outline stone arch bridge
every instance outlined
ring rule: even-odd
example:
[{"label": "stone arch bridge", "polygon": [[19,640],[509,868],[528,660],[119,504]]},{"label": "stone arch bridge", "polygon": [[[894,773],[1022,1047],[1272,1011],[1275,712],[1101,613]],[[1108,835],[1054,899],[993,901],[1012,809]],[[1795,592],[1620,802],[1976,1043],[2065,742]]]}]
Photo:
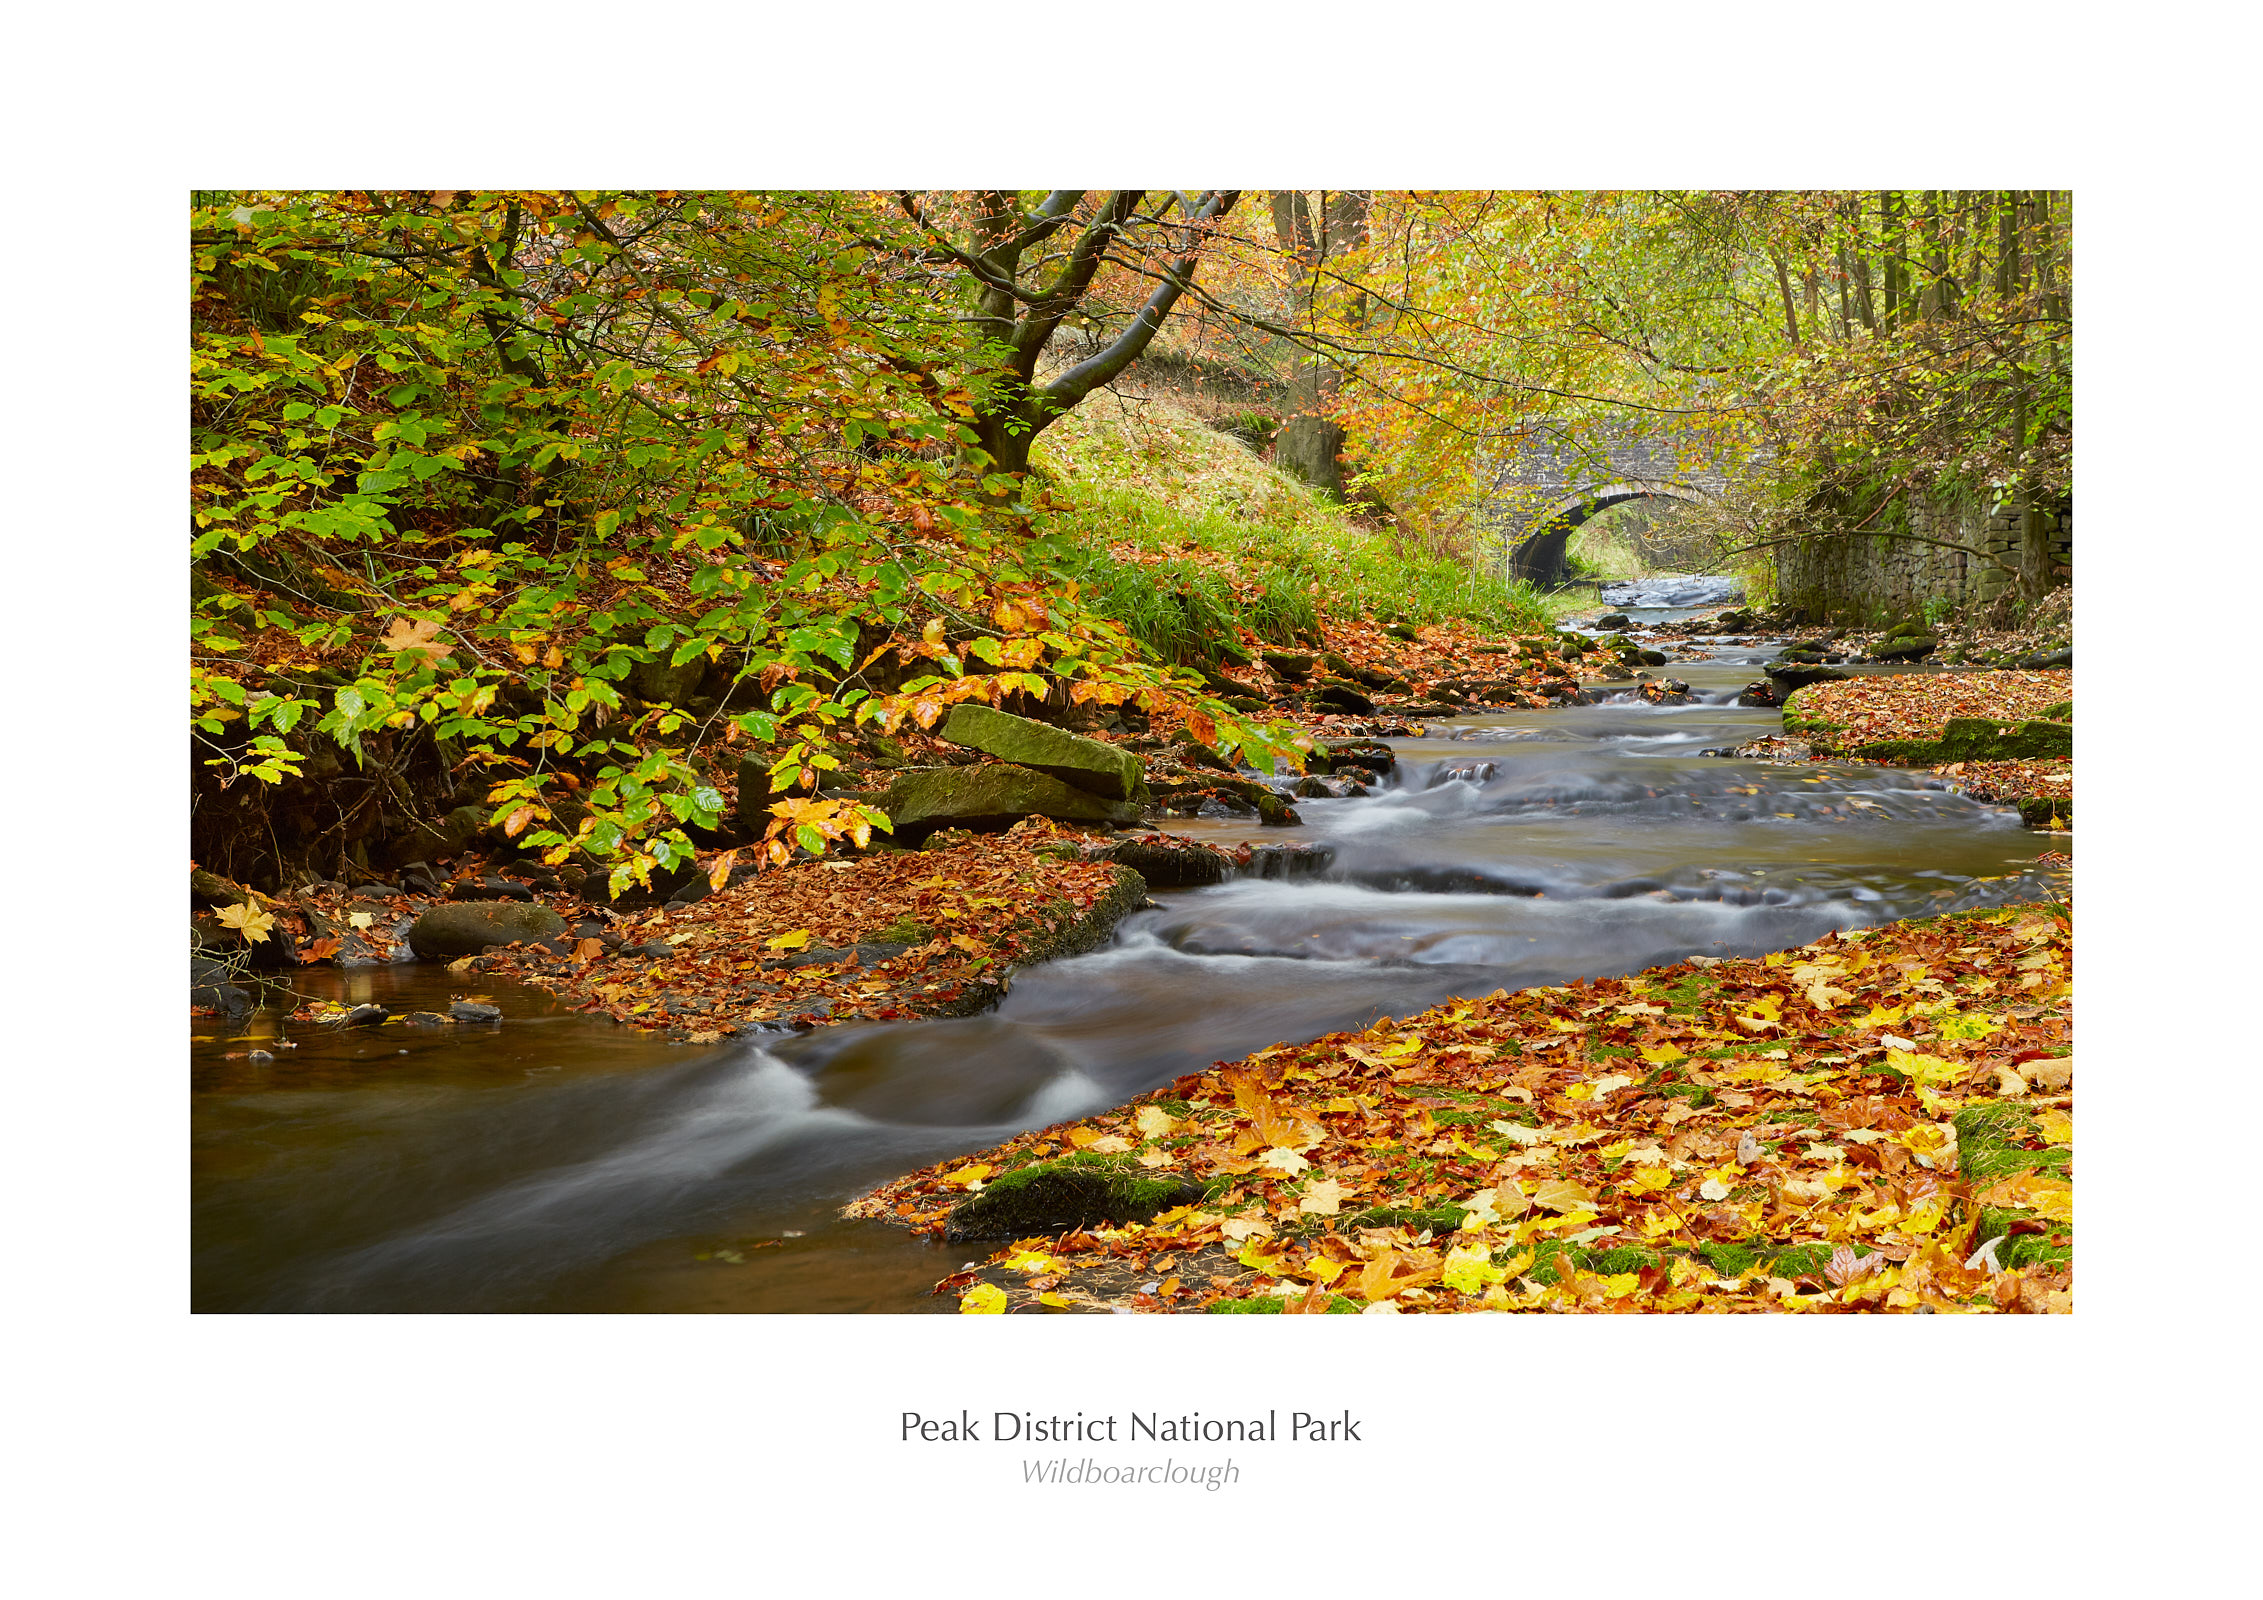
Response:
[{"label": "stone arch bridge", "polygon": [[1497,544],[1503,575],[1547,586],[1561,586],[1567,575],[1566,549],[1571,536],[1588,518],[1612,506],[1641,498],[1700,504],[1718,494],[1726,480],[1693,442],[1626,433],[1589,447],[1561,446],[1528,448],[1511,457],[1496,476],[1494,496],[1478,519]]}]

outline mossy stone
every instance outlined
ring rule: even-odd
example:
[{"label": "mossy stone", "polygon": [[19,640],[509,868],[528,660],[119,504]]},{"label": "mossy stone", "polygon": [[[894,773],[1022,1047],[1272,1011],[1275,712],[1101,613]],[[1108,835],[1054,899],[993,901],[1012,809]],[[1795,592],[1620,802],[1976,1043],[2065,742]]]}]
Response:
[{"label": "mossy stone", "polygon": [[546,940],[564,934],[568,928],[561,915],[545,906],[509,901],[454,902],[431,906],[412,923],[408,936],[411,949],[422,959],[448,959],[478,954],[489,946]]},{"label": "mossy stone", "polygon": [[1138,760],[1128,751],[1042,723],[979,705],[963,703],[954,707],[937,731],[947,741],[1045,775],[1077,789],[1111,800],[1129,800],[1136,794],[1144,772]]},{"label": "mossy stone", "polygon": [[898,829],[928,830],[945,825],[977,829],[1005,826],[1024,817],[1040,814],[1060,821],[1130,823],[1138,819],[1138,810],[1127,801],[1107,799],[1023,766],[1003,764],[914,770],[901,774],[877,802]]},{"label": "mossy stone", "polygon": [[1099,1224],[1145,1222],[1164,1210],[1201,1199],[1203,1186],[1185,1177],[1151,1177],[1127,1158],[1080,1152],[1054,1161],[1017,1168],[992,1180],[983,1190],[957,1205],[946,1222],[945,1239],[951,1242],[1058,1235]]}]

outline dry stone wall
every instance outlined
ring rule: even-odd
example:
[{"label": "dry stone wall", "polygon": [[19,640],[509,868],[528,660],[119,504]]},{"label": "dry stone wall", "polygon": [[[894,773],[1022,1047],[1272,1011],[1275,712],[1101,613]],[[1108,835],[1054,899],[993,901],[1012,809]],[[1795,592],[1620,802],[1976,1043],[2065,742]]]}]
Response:
[{"label": "dry stone wall", "polygon": [[[1969,500],[1912,498],[1901,508],[1907,532],[1960,545],[1963,550],[1886,535],[1815,537],[1776,550],[1777,599],[1819,620],[1848,623],[1881,621],[1924,612],[1929,602],[1941,600],[1957,613],[1991,605],[2016,586],[2022,557],[2020,514],[2009,502],[1991,506]],[[2036,511],[2049,546],[2050,587],[2071,579],[2072,513],[2068,502]],[[1971,551],[1986,551],[1994,560],[1978,559]]]}]

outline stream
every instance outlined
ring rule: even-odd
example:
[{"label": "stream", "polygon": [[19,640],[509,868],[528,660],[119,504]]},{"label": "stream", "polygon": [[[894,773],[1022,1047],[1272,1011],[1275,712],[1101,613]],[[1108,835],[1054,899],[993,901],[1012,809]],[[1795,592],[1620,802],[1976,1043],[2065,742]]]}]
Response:
[{"label": "stream", "polygon": [[[1101,951],[1021,972],[999,1009],[972,1019],[846,1026],[687,1048],[569,1012],[539,989],[495,988],[501,1030],[301,1029],[280,1049],[266,1013],[247,1042],[199,1022],[192,1052],[193,1308],[200,1311],[955,1311],[925,1292],[969,1253],[835,1214],[872,1183],[1035,1127],[1101,1109],[1217,1060],[1417,1011],[1452,996],[1624,973],[1694,955],[1751,955],[1804,943],[1829,930],[2039,896],[2047,838],[1919,773],[1839,763],[1787,767],[1699,753],[1780,731],[1779,713],[1730,704],[1772,652],[1708,641],[1709,658],[1657,669],[1692,685],[1693,704],[1651,707],[1623,684],[1591,683],[1606,704],[1456,717],[1399,740],[1396,777],[1370,797],[1296,801],[1306,826],[1286,833],[1230,821],[1173,821],[1172,830],[1215,841],[1297,838],[1333,847],[1324,875],[1162,893]],[[300,973],[299,988],[349,1001],[444,1004],[461,982],[436,965]]]}]

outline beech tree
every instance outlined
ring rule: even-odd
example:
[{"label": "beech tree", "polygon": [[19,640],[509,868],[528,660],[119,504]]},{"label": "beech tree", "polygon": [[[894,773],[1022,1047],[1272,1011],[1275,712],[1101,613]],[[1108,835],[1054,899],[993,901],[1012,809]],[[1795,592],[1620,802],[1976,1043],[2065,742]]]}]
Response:
[{"label": "beech tree", "polygon": [[[1337,500],[1345,498],[1341,453],[1346,433],[1333,412],[1342,379],[1341,369],[1317,347],[1321,304],[1326,300],[1331,265],[1366,244],[1371,196],[1365,190],[1322,193],[1317,227],[1311,205],[1302,191],[1272,191],[1271,209],[1278,248],[1292,267],[1290,324],[1305,337],[1293,346],[1299,362],[1289,382],[1284,424],[1274,447],[1275,464]],[[1353,288],[1340,318],[1355,330],[1363,319],[1365,297]]]}]

